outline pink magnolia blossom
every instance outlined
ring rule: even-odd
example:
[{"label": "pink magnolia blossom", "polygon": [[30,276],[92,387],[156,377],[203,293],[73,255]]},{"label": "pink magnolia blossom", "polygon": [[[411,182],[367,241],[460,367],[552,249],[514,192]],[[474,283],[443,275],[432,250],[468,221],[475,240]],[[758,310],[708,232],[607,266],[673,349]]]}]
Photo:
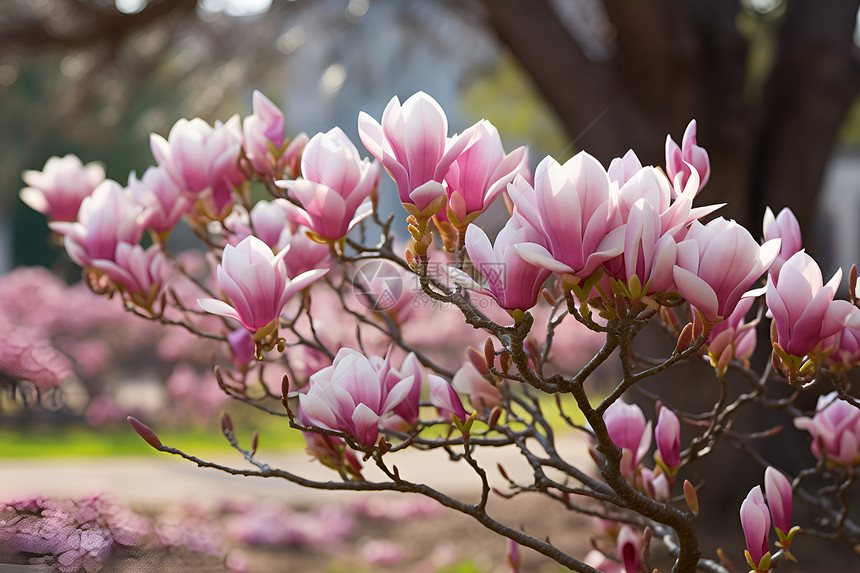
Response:
[{"label": "pink magnolia blossom", "polygon": [[798,221],[792,211],[786,207],[775,217],[771,209],[767,206],[763,222],[763,236],[766,241],[778,238],[782,239],[779,254],[769,270],[769,274],[778,275],[785,262],[802,249],[802,241],[801,232]]},{"label": "pink magnolia blossom", "polygon": [[622,563],[625,573],[639,573],[642,568],[642,555],[641,538],[629,525],[623,525],[619,532],[616,543],[616,551]]},{"label": "pink magnolia blossom", "polygon": [[304,150],[301,165],[303,179],[278,181],[277,185],[284,188],[302,204],[303,209],[297,212],[296,220],[325,238],[333,240],[342,238],[360,221],[371,214],[372,207],[369,195],[378,184],[379,172],[377,163],[361,159],[356,148],[340,128],[336,127],[326,133],[319,133],[310,140]]},{"label": "pink magnolia blossom", "polygon": [[671,470],[677,467],[680,462],[680,422],[674,412],[665,407],[661,407],[659,411],[658,420],[654,431],[657,448],[662,462]]},{"label": "pink magnolia blossom", "polygon": [[778,254],[780,245],[779,239],[768,241],[760,247],[748,231],[733,221],[729,221],[719,217],[704,225],[694,220],[684,240],[678,244],[677,260],[674,270],[675,283],[682,296],[701,313],[706,320],[713,323],[724,319],[732,314],[742,297],[756,293],[747,291],[753,284],[769,267]]},{"label": "pink magnolia blossom", "polygon": [[237,118],[225,124],[218,122],[213,127],[198,117],[191,120],[180,119],[171,129],[167,139],[153,133],[150,138],[150,146],[157,164],[168,173],[191,200],[198,201],[207,216],[222,218],[229,212],[233,202],[231,185],[236,184],[242,176],[238,173],[238,159],[242,141],[242,137]]},{"label": "pink magnolia blossom", "polygon": [[62,158],[54,156],[48,159],[41,171],[31,170],[25,171],[22,176],[28,186],[20,191],[20,198],[31,208],[45,215],[49,220],[72,222],[76,220],[79,208],[84,198],[92,194],[96,187],[105,180],[105,170],[99,163],[91,163],[84,166],[79,158],[71,153]]},{"label": "pink magnolia blossom", "polygon": [[142,223],[145,228],[151,229],[158,234],[166,233],[172,230],[178,222],[193,206],[191,201],[185,196],[179,186],[166,171],[158,167],[150,167],[144,173],[141,179],[137,179],[134,173],[130,175],[127,189],[133,198],[143,206]]},{"label": "pink magnolia blossom", "polygon": [[584,152],[580,152],[562,165],[549,156],[537,166],[533,189],[523,177],[517,177],[508,190],[511,199],[523,217],[538,233],[543,240],[525,241],[517,246],[517,250],[526,261],[560,274],[566,280],[573,283],[586,278],[602,263],[622,253],[624,246],[624,229],[617,211],[618,190],[610,182],[606,172],[596,159]]},{"label": "pink magnolia blossom", "polygon": [[238,320],[249,332],[265,334],[261,329],[276,323],[287,301],[301,290],[327,273],[328,269],[317,269],[305,272],[291,280],[287,277],[285,265],[283,261],[287,248],[274,255],[269,247],[258,238],[249,235],[235,247],[228,245],[224,248],[222,260],[217,269],[217,277],[220,286],[232,304],[216,299],[197,299],[198,304],[204,311]]},{"label": "pink magnolia blossom", "polygon": [[677,145],[670,135],[667,135],[666,144],[666,160],[667,174],[673,182],[680,176],[682,186],[684,186],[694,170],[700,182],[698,188],[702,188],[707,184],[710,174],[710,164],[707,150],[697,145],[696,137],[697,125],[694,119],[688,125],[683,136],[681,147]]},{"label": "pink magnolia blossom", "polygon": [[787,534],[791,528],[792,504],[792,488],[791,484],[784,474],[770,466],[765,469],[765,491],[773,525],[784,534]]},{"label": "pink magnolia blossom", "polygon": [[635,168],[640,163],[631,150],[623,159],[614,159],[612,165],[616,166],[613,173],[607,172],[611,182],[617,182],[620,187],[618,193],[618,212],[623,223],[627,223],[636,204],[643,199],[648,207],[659,215],[659,236],[671,233],[678,241],[683,239],[688,225],[720,208],[724,204],[719,204],[693,208],[693,201],[698,191],[698,175],[694,172],[682,186],[680,179],[671,183],[663,172],[652,166]]},{"label": "pink magnolia blossom", "polygon": [[812,437],[811,449],[816,458],[820,459],[826,455],[827,459],[834,463],[842,465],[854,465],[860,461],[860,409],[840,399],[835,391],[826,395],[820,396],[817,402],[816,412],[812,418],[802,417],[794,419],[794,425],[799,429],[808,431]]},{"label": "pink magnolia blossom", "polygon": [[464,408],[460,399],[453,387],[444,379],[438,376],[432,374],[427,376],[428,384],[430,392],[430,403],[437,408],[441,417],[446,420],[452,420],[455,415],[462,421],[465,421],[469,415]]},{"label": "pink magnolia blossom", "polygon": [[675,184],[673,201],[673,185],[662,171],[653,167],[642,167],[631,150],[623,159],[616,159],[611,166],[610,180],[616,181],[621,185],[618,195],[618,210],[624,231],[624,246],[623,253],[603,263],[603,267],[609,275],[623,282],[633,299],[652,293],[674,291],[673,268],[676,260],[677,242],[683,240],[690,223],[713,212],[722,205],[715,205],[693,208],[692,201],[698,191],[698,174],[692,174],[685,187],[681,188],[679,179]]},{"label": "pink magnolia blossom", "polygon": [[489,411],[500,404],[502,396],[500,390],[487,379],[475,366],[471,361],[466,361],[455,374],[452,380],[452,387],[458,392],[468,395],[473,408],[483,416],[485,411]]},{"label": "pink magnolia blossom", "polygon": [[486,120],[481,120],[472,128],[473,134],[468,144],[451,165],[444,179],[448,196],[448,207],[437,214],[438,219],[447,220],[458,227],[468,223],[489,207],[492,202],[501,194],[518,173],[529,180],[531,176],[528,164],[528,151],[526,147],[520,147],[505,156],[501,140],[496,128]]},{"label": "pink magnolia blossom", "polygon": [[747,549],[755,565],[760,564],[764,555],[769,552],[768,537],[771,525],[771,521],[768,508],[764,501],[760,486],[755,486],[742,503],[740,510],[740,518],[745,537]]},{"label": "pink magnolia blossom", "polygon": [[821,343],[841,330],[848,320],[853,320],[851,326],[860,326],[860,318],[856,315],[854,306],[847,301],[834,300],[842,274],[840,268],[825,286],[818,264],[808,255],[802,251],[792,256],[783,266],[778,275],[773,274],[768,277],[766,299],[769,311],[776,325],[778,343],[787,354],[802,357],[820,350]]},{"label": "pink magnolia blossom", "polygon": [[[835,347],[835,349],[828,359],[829,363],[848,369],[860,363],[860,327],[845,326],[836,334],[822,343],[822,347],[827,348]],[[850,312],[845,321],[846,324],[855,324],[858,319],[859,310],[855,309]]]},{"label": "pink magnolia blossom", "polygon": [[[342,438],[318,433],[305,431],[303,435],[306,442],[306,452],[312,457],[327,467],[355,475],[361,475],[362,464],[358,459],[354,451],[348,447]],[[314,425],[309,422],[305,425]]]},{"label": "pink magnolia blossom", "polygon": [[[732,358],[747,363],[752,356],[756,346],[756,327],[759,322],[757,318],[749,322],[744,321],[756,299],[751,296],[740,301],[733,312],[725,319],[712,327],[707,342],[707,350],[715,367],[719,370],[725,370]],[[702,327],[698,313],[694,312],[694,322],[697,331],[701,333]]]},{"label": "pink magnolia blossom", "polygon": [[307,271],[314,269],[330,269],[334,267],[335,263],[328,245],[319,243],[308,237],[309,228],[298,225],[293,231],[288,227],[287,232],[281,234],[281,245],[290,247],[284,259],[288,276],[294,278]]},{"label": "pink magnolia blossom", "polygon": [[268,178],[280,178],[284,170],[284,158],[283,154],[285,141],[284,132],[284,114],[275,104],[259,91],[255,90],[252,96],[253,114],[245,117],[243,123],[244,151],[254,171]]},{"label": "pink magnolia blossom", "polygon": [[658,473],[649,468],[644,467],[640,468],[637,480],[643,491],[650,497],[658,501],[666,501],[670,496],[670,484],[666,474],[662,471]]},{"label": "pink magnolia blossom", "polygon": [[153,302],[157,297],[168,275],[170,268],[163,250],[160,245],[153,245],[146,249],[139,245],[133,245],[123,242],[119,242],[112,260],[98,259],[92,261],[92,267],[101,271],[125,292],[144,304]]},{"label": "pink magnolia blossom", "polygon": [[304,150],[309,141],[309,137],[306,133],[302,132],[293,137],[283,153],[282,162],[285,170],[282,176],[288,176],[293,179],[299,176],[300,172],[300,165]]},{"label": "pink magnolia blossom", "polygon": [[[308,431],[302,431],[306,444],[306,452],[325,466],[340,472],[350,473],[355,476],[361,476],[362,465],[356,456],[354,450],[348,447],[345,441],[339,437]],[[298,414],[299,422],[306,427],[312,427],[316,425],[300,407]],[[301,394],[299,400],[301,401]]]},{"label": "pink magnolia blossom", "polygon": [[671,232],[661,233],[660,215],[656,207],[641,197],[633,205],[624,224],[624,251],[619,256],[604,263],[604,267],[609,275],[623,282],[633,299],[652,293],[674,290],[673,271],[676,260],[677,246],[676,241]]},{"label": "pink magnolia blossom", "polygon": [[607,173],[610,180],[616,182],[620,187],[637,175],[643,167],[635,153],[632,149],[627,151],[623,157],[616,157],[610,163]]},{"label": "pink magnolia blossom", "polygon": [[93,194],[85,198],[81,205],[77,222],[56,222],[50,224],[51,228],[64,236],[64,244],[72,260],[82,267],[91,266],[96,259],[114,260],[118,243],[124,242],[134,245],[140,241],[144,230],[141,219],[143,209],[116,181],[106,180],[97,187]]},{"label": "pink magnolia blossom", "polygon": [[255,235],[272,248],[277,249],[282,243],[284,233],[288,231],[287,210],[284,205],[292,205],[284,199],[276,199],[272,201],[260,201],[256,203],[249,213],[249,218]]},{"label": "pink magnolia blossom", "polygon": [[626,573],[623,565],[606,556],[603,552],[593,549],[587,553],[583,559],[583,562],[603,573]]},{"label": "pink magnolia blossom", "polygon": [[255,347],[253,339],[249,331],[244,328],[238,328],[227,335],[231,353],[231,359],[237,368],[244,367],[255,361]]},{"label": "pink magnolia blossom", "polygon": [[632,476],[639,464],[650,449],[652,425],[650,421],[646,422],[644,414],[639,406],[632,404],[628,404],[619,400],[610,405],[604,413],[603,418],[610,437],[615,444],[623,450],[622,471],[625,475]]},{"label": "pink magnolia blossom", "polygon": [[523,258],[516,246],[522,243],[538,244],[542,242],[542,238],[516,211],[499,233],[493,246],[482,229],[473,224],[467,228],[465,240],[466,249],[475,268],[483,275],[487,282],[487,287],[479,289],[495,299],[502,308],[509,310],[518,309],[524,311],[531,308],[537,303],[542,285],[550,275],[550,271],[530,263]]},{"label": "pink magnolia blossom", "polygon": [[359,114],[358,127],[361,140],[370,153],[380,161],[394,180],[402,203],[414,205],[419,211],[424,211],[435,199],[446,196],[442,182],[450,167],[470,141],[473,134],[469,131],[449,139],[447,117],[437,102],[424,92],[419,92],[409,98],[401,105],[397,97],[392,98],[384,110],[381,124],[364,112]]},{"label": "pink magnolia blossom", "polygon": [[380,422],[401,402],[407,398],[414,384],[419,383],[411,374],[389,388],[382,384],[379,372],[368,358],[354,350],[342,347],[338,352],[332,365],[321,370],[311,376],[307,392],[299,396],[300,408],[309,421],[321,428],[342,432],[351,435],[363,446],[373,446],[378,439]]},{"label": "pink magnolia blossom", "polygon": [[426,376],[422,367],[415,354],[411,352],[402,360],[400,368],[394,368],[391,362],[391,349],[384,359],[377,356],[370,357],[371,362],[379,373],[380,382],[387,391],[391,392],[400,381],[411,376],[414,380],[411,389],[405,398],[391,410],[391,416],[383,422],[383,428],[399,431],[410,431],[416,427],[419,417],[419,405],[422,383]]},{"label": "pink magnolia blossom", "polygon": [[235,245],[248,236],[254,235],[276,251],[283,247],[291,229],[295,224],[290,222],[290,214],[299,209],[282,197],[274,200],[263,200],[256,202],[250,212],[246,211],[244,207],[237,205],[223,221],[223,228],[227,235],[227,240],[229,244]]}]

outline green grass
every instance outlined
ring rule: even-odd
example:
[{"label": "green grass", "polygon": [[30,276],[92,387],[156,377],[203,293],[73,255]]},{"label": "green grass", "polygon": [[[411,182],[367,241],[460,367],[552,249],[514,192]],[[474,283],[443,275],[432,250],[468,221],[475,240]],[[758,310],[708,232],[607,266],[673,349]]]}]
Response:
[{"label": "green grass", "polygon": [[[0,459],[27,458],[128,456],[155,455],[156,451],[149,446],[125,423],[117,427],[97,429],[81,424],[62,428],[36,428],[32,429],[0,428]],[[266,416],[257,416],[252,420],[245,416],[234,416],[234,426],[241,446],[248,448],[254,428],[260,431],[258,450],[262,453],[300,452],[306,447],[301,433],[289,427],[285,419]],[[153,423],[152,428],[165,445],[175,447],[195,455],[208,456],[221,453],[228,454],[233,450],[221,433],[218,420],[212,420],[210,427],[185,430],[164,430]],[[542,408],[547,419],[557,431],[563,433],[569,429],[558,413],[553,397],[542,397]],[[576,423],[583,424],[584,418],[569,395],[562,398],[565,413],[572,417]],[[425,430],[422,435],[427,438],[448,436],[448,426],[438,425]],[[486,431],[486,424],[476,421],[473,432]],[[435,417],[435,411],[426,412],[427,417]]]},{"label": "green grass", "polygon": [[[109,429],[96,429],[83,425],[56,429],[0,429],[0,458],[92,457],[158,455],[156,451],[148,445],[127,425]],[[197,429],[181,431],[160,431],[157,426],[152,428],[165,445],[175,447],[196,455],[208,455],[232,452],[232,448],[220,432],[220,427],[214,426],[210,429]],[[279,428],[267,423],[260,429],[259,452],[278,452],[301,451],[306,446],[300,433],[287,427]],[[236,427],[239,444],[247,448],[254,428]]]}]

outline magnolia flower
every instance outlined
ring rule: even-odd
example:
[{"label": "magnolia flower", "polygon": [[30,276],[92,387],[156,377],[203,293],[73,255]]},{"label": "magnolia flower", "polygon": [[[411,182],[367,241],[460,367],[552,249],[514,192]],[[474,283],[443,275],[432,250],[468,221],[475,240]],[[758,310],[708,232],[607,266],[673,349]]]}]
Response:
[{"label": "magnolia flower", "polygon": [[321,370],[310,377],[307,393],[299,395],[300,409],[311,423],[321,428],[342,432],[351,435],[363,446],[372,446],[377,442],[380,422],[385,417],[410,394],[414,384],[420,383],[413,375],[409,375],[390,386],[383,385],[378,371],[367,357],[352,349],[342,348],[338,352],[332,365]]},{"label": "magnolia flower", "polygon": [[[751,296],[740,301],[733,312],[724,320],[714,325],[711,330],[707,342],[707,350],[713,365],[720,372],[724,373],[732,359],[738,359],[747,365],[756,348],[756,332],[755,328],[759,322],[759,318],[746,322],[746,316],[754,304],[756,299]],[[693,310],[697,330],[701,331],[701,322],[698,314]]]},{"label": "magnolia flower", "polygon": [[562,165],[549,156],[539,164],[535,174],[534,189],[523,177],[517,177],[508,190],[511,199],[524,219],[536,230],[541,239],[526,241],[516,246],[517,250],[526,261],[560,274],[566,280],[573,283],[586,278],[602,263],[620,254],[624,248],[624,230],[617,212],[617,189],[611,185],[605,170],[596,159],[584,152],[580,152]]},{"label": "magnolia flower", "polygon": [[840,399],[835,391],[826,395],[820,396],[817,402],[816,413],[812,418],[802,417],[794,419],[794,425],[799,429],[808,431],[812,437],[811,449],[816,458],[820,459],[825,456],[833,463],[843,465],[854,465],[860,461],[860,409]]},{"label": "magnolia flower", "polygon": [[[835,346],[835,350],[828,359],[829,363],[847,369],[852,367],[860,362],[860,328],[856,328],[851,326],[845,326],[835,335],[822,343],[822,348],[830,348]],[[858,314],[860,311],[855,309],[850,312],[846,319],[846,324],[854,324],[858,319]]]},{"label": "magnolia flower", "polygon": [[660,460],[671,470],[677,467],[680,462],[680,422],[674,412],[665,407],[661,407],[659,411],[658,420],[654,431],[657,448],[660,456]]},{"label": "magnolia flower", "polygon": [[792,501],[792,489],[791,484],[784,474],[770,466],[765,469],[765,491],[774,527],[785,535],[790,531],[791,527]]},{"label": "magnolia flower", "polygon": [[[764,556],[769,553],[768,538],[771,522],[768,508],[764,501],[760,486],[755,486],[749,493],[742,504],[740,510],[740,518],[745,537],[747,549],[752,566],[758,570]],[[767,566],[762,570],[767,571]]]},{"label": "magnolia flower", "polygon": [[683,136],[681,147],[676,144],[669,134],[667,136],[665,149],[667,174],[673,183],[679,176],[683,187],[694,170],[700,182],[698,188],[703,188],[708,181],[710,173],[710,164],[707,152],[701,147],[697,145],[696,138],[697,125],[694,119],[688,125]]},{"label": "magnolia flower", "polygon": [[461,421],[465,421],[469,415],[464,408],[458,395],[452,386],[447,381],[440,377],[435,375],[428,375],[427,377],[430,394],[430,401],[432,405],[436,407],[440,415],[443,419],[451,421],[455,414]]},{"label": "magnolia flower", "polygon": [[241,129],[238,125],[238,117],[226,124],[216,123],[213,127],[198,117],[191,120],[180,119],[171,129],[167,139],[157,134],[150,134],[150,147],[158,166],[169,174],[189,198],[200,203],[207,215],[222,219],[232,207],[232,194],[231,185],[235,185],[241,178],[238,168],[238,159],[242,143]]},{"label": "magnolia flower", "polygon": [[291,228],[298,226],[289,219],[299,209],[285,199],[279,198],[272,200],[262,200],[255,203],[249,214],[242,205],[237,205],[225,219],[222,223],[222,229],[226,231],[228,244],[235,245],[248,236],[253,235],[260,239],[275,251],[280,250],[285,245],[290,233]]},{"label": "magnolia flower", "polygon": [[447,186],[448,202],[447,210],[442,210],[437,214],[437,218],[450,221],[455,227],[461,227],[469,223],[487,208],[505,189],[518,173],[530,180],[527,147],[520,147],[505,156],[501,140],[496,128],[486,120],[481,120],[472,128],[473,134],[467,145],[451,165],[444,179]]},{"label": "magnolia flower", "polygon": [[230,348],[232,361],[237,368],[243,368],[255,360],[255,347],[253,339],[249,331],[244,328],[239,328],[227,334],[227,338]]},{"label": "magnolia flower", "polygon": [[277,249],[282,243],[284,233],[288,231],[287,210],[285,206],[291,204],[284,199],[276,199],[272,201],[260,201],[256,203],[249,213],[249,217],[254,234],[273,249]]},{"label": "magnolia flower", "polygon": [[674,270],[674,281],[682,296],[701,313],[705,320],[716,323],[732,314],[742,297],[757,294],[753,291],[745,292],[769,267],[777,256],[780,246],[779,239],[770,240],[760,247],[748,231],[733,221],[728,221],[720,217],[704,225],[696,221],[692,223],[685,240],[678,244],[677,261]]},{"label": "magnolia flower", "polygon": [[635,153],[631,148],[623,157],[613,159],[610,163],[607,173],[610,181],[617,183],[620,188],[637,174],[644,168]]},{"label": "magnolia flower", "polygon": [[166,278],[169,267],[165,254],[159,245],[153,245],[146,249],[139,245],[133,245],[123,242],[117,244],[114,256],[110,260],[104,259],[96,259],[92,261],[92,267],[100,270],[135,300],[145,305],[150,304],[156,299]]},{"label": "magnolia flower", "polygon": [[617,257],[608,261],[603,264],[609,275],[622,281],[629,292],[631,298],[635,299],[653,293],[674,290],[673,269],[676,261],[677,243],[671,232],[661,233],[660,215],[657,208],[644,198],[639,198],[630,209],[624,227],[624,252]]},{"label": "magnolia flower", "polygon": [[269,247],[258,238],[249,235],[235,247],[228,245],[224,248],[222,260],[217,269],[217,277],[220,286],[232,304],[216,299],[197,299],[199,306],[205,311],[237,320],[249,331],[258,336],[265,336],[270,331],[261,329],[275,327],[286,303],[291,297],[327,273],[329,269],[317,269],[305,272],[292,280],[288,279],[283,258],[287,252],[287,247],[275,255]]},{"label": "magnolia flower", "polygon": [[643,491],[650,497],[658,501],[664,501],[670,498],[670,484],[666,473],[661,471],[659,474],[650,468],[642,467],[637,477],[637,481],[640,485]]},{"label": "magnolia flower", "polygon": [[776,325],[778,345],[789,355],[801,357],[818,351],[823,341],[841,330],[849,319],[856,323],[850,326],[860,326],[860,318],[854,313],[855,307],[847,301],[834,300],[842,274],[840,268],[825,286],[819,266],[809,255],[802,251],[792,256],[783,266],[778,275],[772,274],[768,277],[766,299],[769,311]]},{"label": "magnolia flower", "polygon": [[446,195],[442,182],[450,167],[470,141],[472,134],[469,130],[448,140],[447,135],[448,128],[447,117],[437,102],[424,92],[419,92],[409,98],[401,105],[397,97],[392,98],[384,110],[381,124],[364,112],[359,113],[358,128],[361,140],[370,153],[380,161],[394,180],[402,203],[414,205],[418,211],[423,211],[435,200]]},{"label": "magnolia flower", "polygon": [[391,362],[391,350],[384,359],[377,356],[370,357],[371,362],[379,373],[380,382],[385,390],[391,391],[403,379],[412,377],[414,381],[408,395],[398,404],[392,408],[390,417],[383,422],[383,428],[399,431],[409,431],[415,428],[418,422],[421,389],[423,381],[427,376],[413,351],[406,355],[399,368],[394,368]]},{"label": "magnolia flower", "polygon": [[279,244],[290,247],[284,259],[288,276],[294,278],[307,271],[314,269],[331,269],[335,265],[328,245],[319,243],[308,237],[309,228],[302,226],[297,226],[291,233],[289,227],[281,236]]},{"label": "magnolia flower", "polygon": [[778,238],[782,239],[779,253],[769,271],[770,275],[778,275],[786,261],[802,249],[802,239],[799,224],[792,211],[786,207],[775,217],[771,209],[767,206],[763,222],[763,236],[766,241]]},{"label": "magnolia flower", "polygon": [[646,422],[643,412],[639,406],[625,403],[619,400],[610,405],[604,413],[603,418],[608,433],[615,445],[624,450],[621,468],[623,475],[632,476],[641,461],[650,448],[651,440],[651,422]]},{"label": "magnolia flower", "polygon": [[473,408],[483,415],[485,411],[491,410],[501,403],[502,394],[498,388],[489,381],[476,367],[471,361],[466,361],[453,377],[452,386],[456,391],[468,395]]},{"label": "magnolia flower", "polygon": [[96,259],[113,260],[119,243],[123,242],[133,245],[139,243],[144,231],[141,221],[142,208],[116,181],[106,180],[99,185],[91,195],[85,198],[81,205],[77,222],[54,222],[49,225],[53,230],[63,235],[66,249],[73,261],[82,267],[89,267]]},{"label": "magnolia flower", "polygon": [[369,195],[378,184],[379,176],[378,165],[360,157],[356,148],[340,128],[336,127],[326,133],[319,133],[310,140],[304,150],[301,163],[302,179],[276,181],[277,185],[285,189],[302,204],[303,209],[297,211],[296,220],[326,239],[336,240],[342,238],[360,221],[371,214],[372,207]]},{"label": "magnolia flower", "polygon": [[616,550],[624,568],[625,573],[639,573],[642,568],[642,555],[641,538],[630,526],[625,525],[621,527],[618,535],[616,545]]},{"label": "magnolia flower", "polygon": [[[496,237],[495,244],[491,244],[485,233],[475,225],[470,225],[466,232],[465,242],[467,252],[476,270],[483,275],[487,283],[487,287],[477,287],[466,281],[470,287],[485,293],[492,297],[503,308],[510,310],[528,310],[536,304],[543,284],[551,273],[547,270],[526,261],[515,247],[521,243],[536,243],[543,242],[541,236],[519,216],[517,210]],[[465,280],[455,269],[451,269],[455,276]]]},{"label": "magnolia flower", "polygon": [[246,156],[254,171],[271,179],[282,176],[284,166],[282,154],[285,142],[284,131],[284,114],[275,104],[259,91],[255,90],[252,96],[252,105],[253,113],[245,118],[242,125],[244,142],[243,146]]},{"label": "magnolia flower", "polygon": [[91,163],[84,166],[79,158],[71,153],[62,158],[54,156],[48,159],[41,171],[30,170],[24,171],[22,177],[29,186],[20,191],[20,198],[31,208],[45,215],[50,221],[63,221],[72,222],[76,220],[79,208],[84,198],[90,195],[99,184],[105,180],[105,170],[99,163]]},{"label": "magnolia flower", "polygon": [[[353,451],[342,438],[310,431],[302,431],[303,436],[306,442],[306,451],[310,456],[326,466],[340,472],[348,473],[360,478],[362,465]],[[299,422],[306,427],[311,427],[316,424],[300,409],[298,413]],[[301,394],[298,399],[301,403]]]},{"label": "magnolia flower", "polygon": [[142,225],[158,234],[166,233],[172,230],[178,222],[192,207],[191,201],[185,196],[177,183],[169,175],[166,171],[158,167],[148,167],[140,180],[133,172],[129,178],[128,191],[135,200],[143,206]]}]

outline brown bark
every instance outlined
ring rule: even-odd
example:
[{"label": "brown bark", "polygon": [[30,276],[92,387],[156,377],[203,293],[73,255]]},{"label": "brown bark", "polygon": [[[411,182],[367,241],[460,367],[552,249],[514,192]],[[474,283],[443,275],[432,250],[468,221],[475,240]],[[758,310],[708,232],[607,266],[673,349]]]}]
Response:
[{"label": "brown bark", "polygon": [[[633,147],[644,163],[663,164],[664,134],[669,133],[678,141],[688,120],[699,119],[699,142],[708,149],[712,162],[712,180],[702,194],[701,202],[727,202],[722,215],[739,220],[757,235],[765,205],[793,207],[807,235],[811,233],[811,215],[827,160],[847,110],[860,88],[853,32],[860,0],[812,2],[787,0],[777,37],[774,58],[763,93],[750,93],[747,72],[748,44],[736,28],[740,8],[738,0],[604,0],[607,15],[617,31],[614,56],[600,62],[589,61],[557,17],[549,0],[483,0],[490,26],[526,70],[577,145],[606,162]],[[599,121],[582,133],[599,116]]]},{"label": "brown bark", "polygon": [[860,0],[823,0],[815,3],[799,1],[790,2],[778,35],[776,56],[760,107],[762,120],[755,144],[751,182],[754,215],[761,215],[768,204],[774,208],[791,207],[807,234],[811,234],[815,203],[827,160],[835,144],[837,134],[847,109],[860,90],[860,68],[853,36]]}]

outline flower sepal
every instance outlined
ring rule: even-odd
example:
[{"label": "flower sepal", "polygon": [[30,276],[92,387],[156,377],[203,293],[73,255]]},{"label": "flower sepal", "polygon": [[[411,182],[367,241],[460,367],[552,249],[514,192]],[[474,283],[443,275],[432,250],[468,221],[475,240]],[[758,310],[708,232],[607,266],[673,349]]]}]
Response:
[{"label": "flower sepal", "polygon": [[766,573],[770,570],[770,566],[771,556],[770,552],[765,553],[758,564],[755,563],[753,559],[748,550],[744,551],[747,562],[752,569],[749,573]]},{"label": "flower sepal", "polygon": [[783,550],[786,559],[788,559],[793,562],[797,563],[797,559],[790,553],[789,549],[794,537],[800,530],[800,526],[794,525],[787,533],[783,532],[779,527],[774,527],[778,537],[778,540],[775,544]]},{"label": "flower sepal", "polygon": [[447,200],[447,196],[443,193],[430,202],[423,210],[419,209],[415,204],[409,203],[402,203],[405,210],[411,215],[415,217],[417,221],[429,221],[432,216],[437,214],[445,207]]}]

